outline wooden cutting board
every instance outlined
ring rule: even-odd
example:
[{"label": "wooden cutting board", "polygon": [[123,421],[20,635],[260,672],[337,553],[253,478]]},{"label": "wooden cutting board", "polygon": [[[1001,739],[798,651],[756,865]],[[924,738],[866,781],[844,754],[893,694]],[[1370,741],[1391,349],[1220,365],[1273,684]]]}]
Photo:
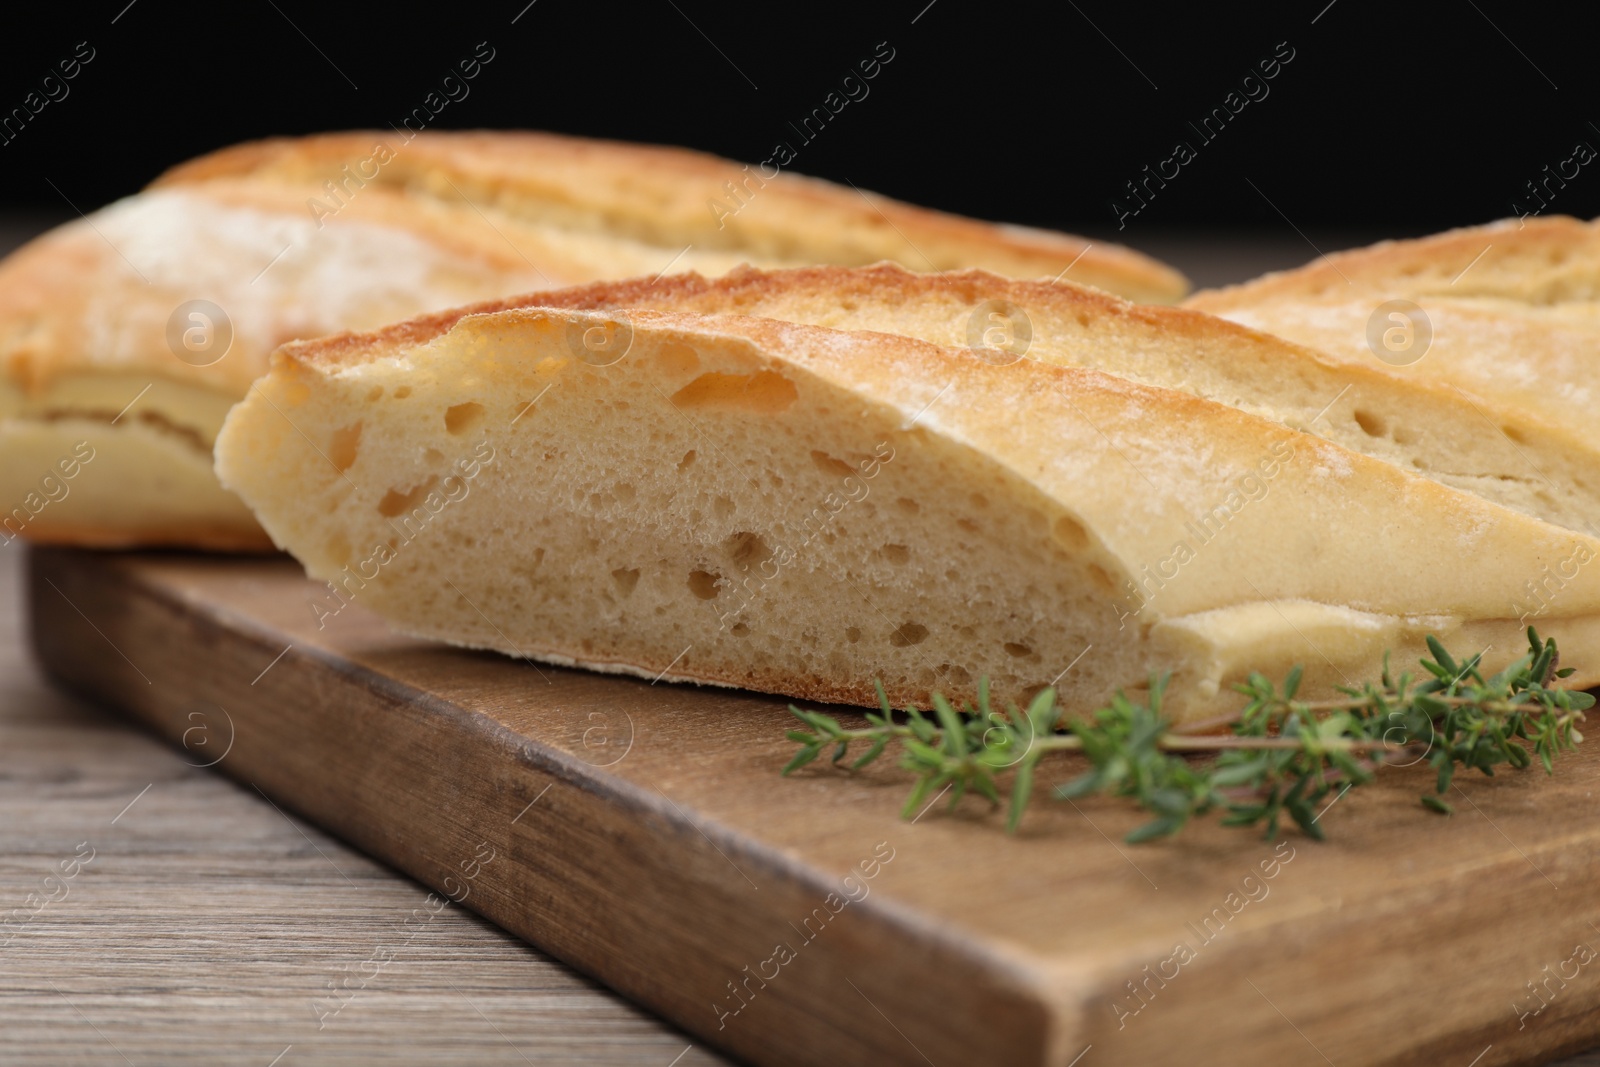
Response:
[{"label": "wooden cutting board", "polygon": [[[784,701],[756,694],[610,678],[400,638],[354,603],[318,629],[314,586],[286,559],[35,550],[29,592],[35,648],[45,668],[68,687],[129,712],[203,763],[232,776],[722,1048],[757,1064],[1339,1064],[1489,1064],[1538,1062],[1600,1041],[1600,744],[1587,744],[1549,779],[1539,772],[1463,778],[1448,820],[1417,804],[1431,777],[1424,769],[1393,769],[1325,812],[1326,845],[1293,834],[1274,847],[1251,833],[1199,825],[1174,842],[1129,847],[1120,836],[1143,819],[1120,801],[1054,802],[1043,791],[1082,770],[1071,758],[1041,765],[1040,792],[1019,836],[1001,833],[1002,815],[977,798],[901,821],[907,778],[891,765],[854,775],[812,767],[787,780],[777,774],[791,752]],[[384,960],[349,969],[348,993]]]}]

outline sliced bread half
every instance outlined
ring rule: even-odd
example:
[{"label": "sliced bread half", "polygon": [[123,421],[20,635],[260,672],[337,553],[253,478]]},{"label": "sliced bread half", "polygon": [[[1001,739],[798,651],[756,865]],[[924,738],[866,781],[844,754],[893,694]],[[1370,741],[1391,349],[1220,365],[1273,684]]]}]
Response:
[{"label": "sliced bread half", "polygon": [[[533,307],[429,317],[378,332],[289,345],[226,423],[216,445],[219,477],[252,507],[269,533],[329,586],[306,610],[331,627],[347,603],[365,604],[409,632],[540,660],[657,678],[736,685],[822,700],[871,703],[876,678],[895,701],[924,700],[931,689],[970,700],[982,676],[1008,701],[1053,684],[1083,708],[1160,670],[1173,673],[1173,711],[1189,717],[1212,713],[1246,672],[1306,664],[1311,691],[1376,672],[1386,647],[1409,659],[1429,632],[1486,649],[1489,663],[1515,656],[1527,621],[1583,649],[1600,637],[1600,582],[1586,565],[1600,543],[1225,405],[1087,369],[1024,359],[996,366],[973,351],[880,333],[836,330],[753,317],[648,310],[596,311]],[[1560,568],[1559,586],[1527,591]]]},{"label": "sliced bread half", "polygon": [[[1536,410],[1494,405],[1428,376],[1396,376],[1212,316],[1186,309],[1137,305],[1108,294],[1063,282],[1012,280],[977,270],[920,275],[888,262],[864,269],[817,267],[778,271],[745,267],[713,280],[692,273],[663,278],[599,283],[539,295],[540,305],[587,309],[642,307],[712,314],[743,314],[845,329],[901,334],[947,346],[968,347],[992,364],[1023,358],[1094,369],[1229,405],[1547,521],[1600,536],[1600,446],[1592,436],[1552,423]],[[529,302],[523,298],[475,307],[478,312]]]}]

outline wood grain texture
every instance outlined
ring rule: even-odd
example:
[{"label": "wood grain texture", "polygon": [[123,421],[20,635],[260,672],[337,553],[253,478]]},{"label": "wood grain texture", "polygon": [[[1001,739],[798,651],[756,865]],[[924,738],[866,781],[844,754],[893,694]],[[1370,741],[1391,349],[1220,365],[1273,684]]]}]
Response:
[{"label": "wood grain texture", "polygon": [[[1525,984],[1558,971],[1580,942],[1600,945],[1600,902],[1589,888],[1600,871],[1599,758],[1591,748],[1562,764],[1555,779],[1528,773],[1462,780],[1455,818],[1429,816],[1415,801],[1430,778],[1424,770],[1393,770],[1327,812],[1328,845],[1291,837],[1292,854],[1268,880],[1259,871],[1275,850],[1249,834],[1203,825],[1172,844],[1131,848],[1118,840],[1140,817],[1118,802],[1037,803],[1018,838],[1007,839],[982,801],[900,822],[904,777],[889,766],[851,778],[823,768],[782,781],[784,710],[772,698],[593,676],[400,639],[352,604],[319,632],[307,600],[317,592],[290,562],[155,555],[99,555],[52,550],[35,554],[35,640],[49,669],[72,686],[122,706],[179,745],[201,716],[226,709],[235,742],[217,768],[438,889],[469,891],[464,903],[723,1048],[757,1063],[1059,1064],[1184,1063],[1534,1063],[1594,1043],[1600,1031],[1600,966],[1586,965],[1548,989],[1544,1011],[1519,1019],[1515,1006],[1538,1006]],[[894,853],[870,881],[841,881],[883,847]],[[1195,955],[1172,976],[1150,978],[1181,942]],[[778,944],[790,945],[793,961],[749,982]],[[1066,758],[1040,768],[1048,785],[1077,772]],[[853,885],[867,894],[849,905],[827,903]],[[189,760],[214,758],[190,735]],[[341,894],[325,865],[323,894]],[[480,846],[495,858],[474,872]]]},{"label": "wood grain texture", "polygon": [[[704,1067],[724,1061],[701,1045],[458,906],[449,906],[420,928],[403,926],[427,890],[273,806],[249,787],[193,765],[206,762],[200,735],[191,735],[191,751],[157,742],[130,724],[49,688],[28,658],[22,620],[22,543],[0,547],[0,920],[27,912],[28,895],[60,895],[59,883],[44,884],[82,841],[95,857],[66,883],[66,893],[16,928],[0,931],[0,1064],[231,1064],[265,1067],[381,1061],[389,1064],[606,1064],[614,1067]],[[312,999],[383,946],[395,955],[352,1003],[320,1028]],[[83,620],[86,655],[117,657]]]}]

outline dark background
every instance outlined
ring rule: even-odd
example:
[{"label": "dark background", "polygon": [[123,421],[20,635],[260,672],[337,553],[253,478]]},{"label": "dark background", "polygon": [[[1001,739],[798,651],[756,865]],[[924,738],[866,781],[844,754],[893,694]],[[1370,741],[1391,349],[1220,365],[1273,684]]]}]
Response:
[{"label": "dark background", "polygon": [[[1407,235],[1508,216],[1525,183],[1571,155],[1578,140],[1600,148],[1593,23],[1576,24],[1566,9],[1492,0],[1414,6],[1379,0],[1240,5],[1159,5],[1089,0],[1046,6],[946,0],[844,5],[655,0],[610,5],[569,0],[414,6],[270,0],[217,4],[119,0],[0,15],[0,114],[8,113],[84,40],[96,56],[0,153],[0,210],[69,215],[131,193],[172,163],[245,138],[397,123],[483,40],[496,58],[431,124],[437,128],[522,127],[691,146],[749,162],[766,158],[781,137],[800,149],[791,168],[971,215],[1110,236],[1135,244],[1188,228]],[[896,57],[812,144],[801,145],[789,129],[883,40]],[[1208,112],[1283,41],[1296,56],[1211,144],[1204,144],[1185,123]],[[1199,153],[1119,234],[1111,204],[1128,180],[1168,156],[1181,138]],[[1547,210],[1589,217],[1600,211],[1600,161],[1561,188]]]}]

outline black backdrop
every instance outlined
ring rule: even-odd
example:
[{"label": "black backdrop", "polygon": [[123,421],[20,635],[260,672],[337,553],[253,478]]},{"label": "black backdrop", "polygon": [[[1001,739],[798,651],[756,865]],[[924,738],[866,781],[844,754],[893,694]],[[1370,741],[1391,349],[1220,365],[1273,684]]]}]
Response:
[{"label": "black backdrop", "polygon": [[[1526,184],[1537,182],[1546,213],[1600,213],[1600,161],[1585,164],[1579,142],[1600,150],[1594,23],[1577,24],[1561,8],[1495,0],[1405,6],[1395,0],[1328,0],[1254,5],[1173,5],[1083,0],[1052,5],[963,0],[774,5],[745,0],[636,0],[627,4],[553,0],[408,5],[299,0],[237,0],[228,4],[116,0],[0,13],[0,118],[0,208],[68,214],[129,194],[170,164],[225,144],[259,136],[395,124],[416,108],[457,95],[429,119],[434,128],[523,127],[692,146],[750,162],[768,158],[779,141],[796,150],[792,168],[977,216],[1114,235],[1137,244],[1139,232],[1213,226],[1416,233],[1539,209]],[[494,57],[469,82],[443,84],[460,61],[488,48]],[[829,121],[807,144],[790,126],[820,107]],[[870,81],[843,79],[886,47],[893,56]],[[1151,178],[1137,215],[1123,183],[1147,178],[1146,166]]]}]

